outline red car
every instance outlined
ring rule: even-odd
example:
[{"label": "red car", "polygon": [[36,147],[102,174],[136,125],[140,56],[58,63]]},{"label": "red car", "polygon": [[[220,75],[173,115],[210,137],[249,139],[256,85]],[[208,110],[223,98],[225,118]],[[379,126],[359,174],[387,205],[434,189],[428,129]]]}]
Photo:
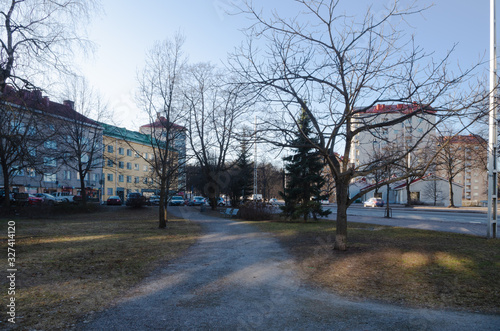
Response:
[{"label": "red car", "polygon": [[30,194],[28,198],[28,204],[31,206],[36,205],[38,206],[42,204],[44,200],[42,198],[34,196],[35,195]]}]

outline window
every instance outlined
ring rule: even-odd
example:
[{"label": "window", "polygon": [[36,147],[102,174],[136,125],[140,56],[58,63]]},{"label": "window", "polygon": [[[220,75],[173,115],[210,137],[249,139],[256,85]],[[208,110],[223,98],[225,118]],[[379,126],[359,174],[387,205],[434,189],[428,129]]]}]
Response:
[{"label": "window", "polygon": [[119,182],[124,182],[124,175],[119,175]]},{"label": "window", "polygon": [[37,152],[36,154],[36,148],[28,148],[28,152],[30,156],[36,156]]},{"label": "window", "polygon": [[113,153],[113,146],[112,145],[108,145],[107,148],[107,152],[109,153]]},{"label": "window", "polygon": [[84,163],[88,163],[89,161],[89,157],[87,153],[86,153],[82,155],[81,158],[81,162]]},{"label": "window", "polygon": [[107,174],[107,180],[109,181],[113,181],[113,174]]},{"label": "window", "polygon": [[135,163],[137,164],[134,164],[134,169],[137,171],[139,171],[139,164]]},{"label": "window", "polygon": [[109,167],[113,167],[114,164],[112,160],[110,159],[108,159],[107,162],[107,166]]},{"label": "window", "polygon": [[119,161],[118,165],[119,167],[120,168],[124,168],[124,162],[123,161]]},{"label": "window", "polygon": [[113,188],[107,188],[107,195],[109,196],[113,195]]},{"label": "window", "polygon": [[132,150],[128,149],[127,150],[127,156],[132,156]]},{"label": "window", "polygon": [[57,149],[57,143],[54,141],[48,140],[44,142],[44,147],[46,148],[53,149]]},{"label": "window", "polygon": [[124,155],[124,148],[120,147],[118,148],[118,152],[120,155]]},{"label": "window", "polygon": [[132,176],[127,176],[127,183],[132,183]]},{"label": "window", "polygon": [[27,176],[31,177],[35,177],[36,175],[36,173],[34,169],[32,168],[27,168]]},{"label": "window", "polygon": [[144,159],[148,160],[146,159],[148,159],[148,154],[146,151],[144,154]]},{"label": "window", "polygon": [[72,171],[66,170],[64,172],[64,179],[67,180],[71,180],[71,172]]},{"label": "window", "polygon": [[127,162],[127,169],[130,170],[132,169],[132,164],[129,162]]},{"label": "window", "polygon": [[93,174],[93,181],[98,182],[100,179],[100,175],[96,173],[97,174]]},{"label": "window", "polygon": [[46,166],[50,166],[54,167],[58,165],[57,164],[56,159],[48,157],[44,157],[44,165]]},{"label": "window", "polygon": [[148,171],[148,166],[146,165],[143,166],[143,171],[146,172]]},{"label": "window", "polygon": [[43,181],[48,182],[56,182],[56,174],[44,174],[43,177]]},{"label": "window", "polygon": [[135,153],[135,157],[138,158],[141,156],[137,153]]},{"label": "window", "polygon": [[137,175],[134,179],[134,183],[137,183],[135,184],[139,183],[140,179]]},{"label": "window", "polygon": [[148,180],[148,178],[146,177],[143,178],[143,183],[146,184],[147,184]]}]

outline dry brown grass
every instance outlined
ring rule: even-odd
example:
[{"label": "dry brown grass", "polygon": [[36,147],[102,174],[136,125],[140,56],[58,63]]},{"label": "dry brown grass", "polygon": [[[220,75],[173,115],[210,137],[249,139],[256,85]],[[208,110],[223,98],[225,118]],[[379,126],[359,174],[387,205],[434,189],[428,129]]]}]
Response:
[{"label": "dry brown grass", "polygon": [[467,235],[387,227],[364,224],[351,224],[348,233],[350,246],[347,252],[333,251],[333,240],[335,233],[335,222],[323,221],[315,223],[254,222],[261,230],[273,233],[291,250],[308,280],[338,294],[354,299],[368,299],[417,307],[444,308],[495,313],[500,313],[500,240],[490,240]]},{"label": "dry brown grass", "polygon": [[[177,219],[171,219],[165,230],[158,229],[157,208],[151,207],[139,209],[120,207],[103,206],[99,211],[85,214],[61,215],[51,218],[27,219],[0,219],[2,226],[2,233],[7,233],[7,220],[16,221],[16,259],[18,271],[16,277],[16,325],[8,324],[4,313],[0,329],[10,328],[51,330],[70,328],[75,321],[87,314],[102,310],[114,299],[121,295],[163,262],[179,256],[195,241],[199,233],[199,226],[191,222]],[[7,255],[6,250],[7,242],[2,235],[1,245],[6,261]],[[7,287],[6,277],[2,277],[2,289]],[[6,290],[2,302],[2,306],[7,303]]]}]

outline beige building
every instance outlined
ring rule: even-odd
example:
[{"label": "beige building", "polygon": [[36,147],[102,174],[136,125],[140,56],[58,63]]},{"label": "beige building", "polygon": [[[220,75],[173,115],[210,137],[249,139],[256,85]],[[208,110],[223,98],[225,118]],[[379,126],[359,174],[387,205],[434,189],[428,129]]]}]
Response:
[{"label": "beige building", "polygon": [[116,195],[121,197],[123,202],[129,192],[140,192],[147,196],[153,194],[157,188],[157,182],[155,179],[153,168],[154,162],[154,154],[149,135],[143,134],[103,123],[104,130],[103,137],[103,143],[104,149],[103,156],[104,160],[103,173],[103,198],[104,202],[109,196]]},{"label": "beige building", "polygon": [[454,182],[463,186],[463,198],[462,205],[480,205],[482,201],[487,200],[487,181],[488,177],[487,168],[487,142],[481,137],[477,135],[459,135],[457,136],[445,136],[440,138],[441,143],[448,142],[448,145],[444,146],[438,158],[437,171],[439,175],[445,178],[454,177]]}]

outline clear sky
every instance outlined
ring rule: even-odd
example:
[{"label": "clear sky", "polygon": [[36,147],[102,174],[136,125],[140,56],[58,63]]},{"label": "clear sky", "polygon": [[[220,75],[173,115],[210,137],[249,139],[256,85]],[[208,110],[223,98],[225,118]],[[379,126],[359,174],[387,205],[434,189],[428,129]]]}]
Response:
[{"label": "clear sky", "polygon": [[[115,112],[116,123],[130,129],[135,129],[148,121],[135,105],[134,94],[137,88],[136,72],[143,66],[146,51],[157,41],[173,37],[177,31],[181,31],[186,37],[184,50],[191,62],[209,61],[218,64],[225,60],[228,53],[245,39],[241,31],[251,23],[243,16],[232,16],[225,13],[231,6],[241,4],[239,0],[187,0],[181,1],[147,0],[138,1],[126,0],[102,0],[104,13],[89,23],[90,39],[94,41],[98,47],[94,57],[84,61],[82,69],[92,85],[99,89],[108,100],[111,107]],[[454,62],[466,66],[481,60],[487,60],[489,47],[489,0],[437,0],[433,6],[422,14],[414,16],[407,33],[416,35],[416,42],[428,52],[435,51],[437,58],[457,43]],[[390,0],[375,1],[361,0],[345,0],[345,8],[351,15],[363,14],[367,4],[373,4],[373,12],[378,13],[384,4],[392,4]],[[253,0],[255,4],[270,9],[275,9],[281,16],[294,15],[294,3],[290,0]],[[432,1],[420,0],[416,2],[421,6],[432,5]],[[402,0],[403,4],[411,1]]]}]

